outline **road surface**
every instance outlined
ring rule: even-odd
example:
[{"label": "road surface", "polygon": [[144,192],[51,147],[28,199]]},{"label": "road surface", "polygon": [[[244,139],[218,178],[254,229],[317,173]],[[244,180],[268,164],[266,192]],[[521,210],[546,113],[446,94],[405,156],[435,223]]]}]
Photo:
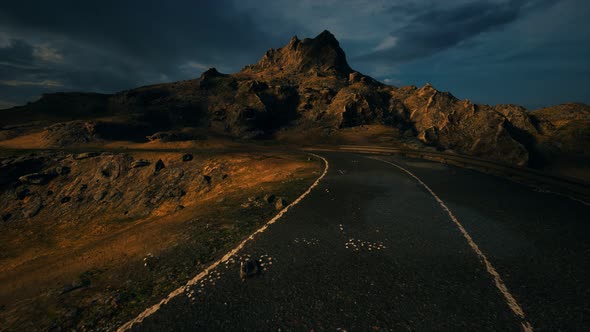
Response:
[{"label": "road surface", "polygon": [[[590,206],[555,194],[541,192],[497,177],[438,163],[392,156],[374,156],[337,152],[319,152],[330,163],[327,174],[306,198],[243,247],[235,258],[221,264],[206,276],[132,327],[132,331],[229,331],[238,330],[273,331],[322,331],[477,330],[521,331],[530,326],[537,331],[590,329],[590,217]],[[261,259],[266,269],[261,275],[241,282],[238,271],[238,261],[247,255]],[[514,304],[523,311],[519,317]],[[411,175],[394,165],[400,166],[415,176]]]}]

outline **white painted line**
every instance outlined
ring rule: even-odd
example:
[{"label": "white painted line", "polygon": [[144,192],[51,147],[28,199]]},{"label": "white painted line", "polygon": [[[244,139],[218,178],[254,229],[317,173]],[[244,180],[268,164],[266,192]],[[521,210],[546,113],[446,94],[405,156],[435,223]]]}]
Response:
[{"label": "white painted line", "polygon": [[148,308],[136,317],[118,328],[118,332],[130,330],[133,324],[140,323],[147,317],[158,311],[161,307],[175,297],[181,294],[191,286],[196,284],[211,271],[221,264],[228,260],[242,249],[247,242],[254,239],[254,236],[263,232],[272,224],[282,217],[289,209],[296,205],[312,191],[326,175],[330,165],[326,159],[318,155],[311,153],[307,153],[320,159],[324,162],[325,168],[323,172],[309,188],[300,196],[294,201],[281,210],[278,214],[244,240],[236,247],[227,253],[220,259],[212,264],[192,279],[188,281],[185,285],[180,287],[172,292],[165,298],[158,303]]},{"label": "white painted line", "polygon": [[516,316],[521,320],[521,325],[524,332],[532,332],[533,330],[532,325],[527,320],[524,312],[522,308],[514,297],[510,292],[499,274],[485,255],[479,248],[467,231],[442,200],[435,194],[431,188],[415,175],[406,169],[392,162],[377,158],[371,158],[391,165],[399,169],[408,174],[420,183],[436,200],[442,208],[442,209],[446,211],[450,218],[460,231],[470,246],[477,255],[494,281],[494,284],[504,297],[509,307]]}]

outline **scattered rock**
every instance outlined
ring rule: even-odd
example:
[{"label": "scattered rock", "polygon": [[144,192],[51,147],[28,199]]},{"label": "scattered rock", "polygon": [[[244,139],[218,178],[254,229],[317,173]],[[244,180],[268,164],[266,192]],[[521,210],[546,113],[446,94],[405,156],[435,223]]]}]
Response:
[{"label": "scattered rock", "polygon": [[275,204],[275,209],[280,210],[281,210],[288,205],[287,201],[283,198],[277,198]]},{"label": "scattered rock", "polygon": [[52,173],[54,172],[50,173],[43,172],[45,173],[33,173],[25,175],[19,177],[19,181],[22,183],[40,185],[46,184],[47,183],[57,175],[58,174]]},{"label": "scattered rock", "polygon": [[175,189],[171,189],[171,191],[169,193],[169,197],[182,197],[186,195],[186,191],[183,190],[179,188],[173,188]]},{"label": "scattered rock", "polygon": [[154,169],[156,173],[160,171],[161,169],[165,168],[165,166],[164,162],[160,159],[156,162],[155,167],[155,169]]},{"label": "scattered rock", "polygon": [[111,195],[110,199],[113,200],[118,200],[122,199],[124,194],[121,191],[117,190],[116,192]]},{"label": "scattered rock", "polygon": [[23,199],[31,194],[30,190],[28,188],[24,188],[20,190],[17,190],[16,194],[16,198],[19,200],[23,200]]},{"label": "scattered rock", "polygon": [[97,152],[85,152],[87,153],[82,153],[74,155],[73,154],[73,159],[78,160],[86,159],[88,158],[95,157],[99,155]]},{"label": "scattered rock", "polygon": [[25,218],[29,218],[33,217],[39,213],[43,206],[41,200],[39,199],[35,199],[31,201],[23,211],[23,214]]},{"label": "scattered rock", "polygon": [[103,165],[100,171],[100,175],[105,178],[116,179],[119,177],[120,173],[120,165],[117,161],[111,160],[112,161],[108,161],[105,165]]},{"label": "scattered rock", "polygon": [[182,156],[182,161],[185,162],[193,160],[193,155],[189,153],[187,153]]},{"label": "scattered rock", "polygon": [[151,271],[155,268],[158,262],[158,257],[155,256],[150,253],[149,252],[143,260],[144,262],[144,266],[148,268]]},{"label": "scattered rock", "polygon": [[205,175],[204,174],[203,179],[207,184],[208,185],[212,184],[211,183],[211,178],[212,180],[211,176]]},{"label": "scattered rock", "polygon": [[274,194],[265,194],[263,198],[265,202],[270,203],[268,204],[272,204],[275,201],[276,197]]},{"label": "scattered rock", "polygon": [[100,201],[104,199],[105,196],[106,198],[107,192],[108,191],[104,191],[104,190],[97,193],[93,196],[93,199],[96,201]]},{"label": "scattered rock", "polygon": [[65,294],[75,290],[78,289],[89,286],[90,282],[85,280],[79,280],[75,281],[70,284],[64,286],[62,290],[61,294]]},{"label": "scattered rock", "polygon": [[142,159],[135,161],[131,163],[131,168],[135,168],[148,166],[150,163],[149,161]]},{"label": "scattered rock", "polygon": [[59,175],[65,175],[70,173],[71,172],[71,168],[67,166],[57,166],[55,169],[55,173]]},{"label": "scattered rock", "polygon": [[256,207],[260,208],[260,207],[264,206],[264,201],[258,196],[250,196],[252,197],[248,197],[248,202],[242,204],[240,205],[244,208]]}]

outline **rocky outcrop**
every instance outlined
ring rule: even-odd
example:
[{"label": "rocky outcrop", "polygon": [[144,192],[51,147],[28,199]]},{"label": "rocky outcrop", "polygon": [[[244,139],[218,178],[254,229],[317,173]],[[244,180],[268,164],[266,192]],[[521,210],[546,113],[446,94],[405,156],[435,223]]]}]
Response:
[{"label": "rocky outcrop", "polygon": [[99,141],[99,138],[96,132],[96,123],[91,121],[72,121],[70,122],[58,123],[51,126],[47,127],[43,135],[43,138],[49,146],[63,147]]},{"label": "rocky outcrop", "polygon": [[411,87],[398,89],[392,92],[392,105],[397,108],[396,114],[402,119],[412,125],[418,139],[427,144],[443,150],[449,149],[463,153],[506,162],[523,166],[528,163],[528,151],[510,132],[510,122],[508,118],[487,105],[476,105],[466,100],[462,101],[457,99],[448,92],[440,92],[427,83],[424,87],[420,88]]},{"label": "rocky outcrop", "polygon": [[532,121],[535,125],[536,131],[531,132],[535,140],[535,148],[547,159],[552,159],[563,157],[578,159],[590,158],[590,106],[578,103],[569,103],[536,110],[529,113]]},{"label": "rocky outcrop", "polygon": [[[31,155],[19,157],[18,165],[27,160],[39,161],[34,168],[28,168],[36,172],[14,177],[18,174],[12,174],[0,191],[0,216],[8,222],[18,222],[32,218],[39,220],[51,220],[57,222],[72,222],[91,219],[106,215],[122,218],[140,218],[155,213],[171,213],[179,209],[179,206],[189,207],[196,204],[196,199],[221,186],[227,174],[225,164],[217,160],[196,160],[192,162],[181,162],[182,153],[167,154],[163,156],[151,155],[154,161],[150,164],[146,159],[134,159],[133,155],[122,153],[115,153],[111,155],[99,155],[91,159],[80,159],[66,158],[65,153],[43,152],[43,156]],[[18,162],[13,158],[0,158],[0,164],[12,165]],[[134,168],[138,162],[152,166]]]}]

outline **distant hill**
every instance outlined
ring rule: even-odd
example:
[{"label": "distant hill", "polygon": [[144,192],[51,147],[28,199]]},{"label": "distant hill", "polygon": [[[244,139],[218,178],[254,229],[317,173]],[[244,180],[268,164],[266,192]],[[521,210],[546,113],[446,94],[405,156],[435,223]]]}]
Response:
[{"label": "distant hill", "polygon": [[[304,143],[318,143],[318,138],[305,132],[318,132],[327,137],[347,128],[371,125],[382,125],[392,129],[395,137],[415,140],[439,150],[449,150],[518,165],[542,167],[556,158],[590,158],[590,106],[582,104],[566,104],[530,112],[517,105],[482,105],[455,98],[451,93],[439,91],[429,84],[419,88],[414,86],[396,87],[383,84],[354,70],[348,65],[345,54],[335,37],[326,30],[316,37],[300,40],[295,36],[282,48],[268,50],[258,63],[247,66],[236,74],[222,74],[212,67],[197,79],[142,87],[109,95],[82,93],[62,93],[45,95],[38,101],[3,111],[0,117],[0,138],[9,139],[53,125],[42,137],[48,146],[60,146],[91,141],[123,138],[145,140],[147,135],[162,131],[193,127],[217,134],[243,138],[274,138],[279,133],[290,133]],[[85,120],[70,124],[54,125],[61,121]]]}]

